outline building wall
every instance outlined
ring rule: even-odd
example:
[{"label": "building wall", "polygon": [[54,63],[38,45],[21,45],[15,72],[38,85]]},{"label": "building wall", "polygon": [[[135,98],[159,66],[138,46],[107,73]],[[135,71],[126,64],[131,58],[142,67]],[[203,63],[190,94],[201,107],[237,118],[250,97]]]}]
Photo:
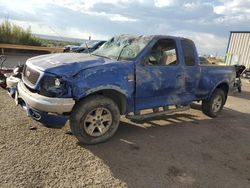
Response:
[{"label": "building wall", "polygon": [[250,67],[250,31],[248,32],[231,32],[228,47],[226,57],[226,64],[229,65],[239,64],[240,65],[245,65],[246,67]]}]

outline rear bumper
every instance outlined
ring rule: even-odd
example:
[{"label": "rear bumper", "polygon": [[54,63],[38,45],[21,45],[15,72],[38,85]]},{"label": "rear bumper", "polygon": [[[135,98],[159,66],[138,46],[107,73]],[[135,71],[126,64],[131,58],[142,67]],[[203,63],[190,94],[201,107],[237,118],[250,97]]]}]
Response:
[{"label": "rear bumper", "polygon": [[17,92],[18,98],[23,100],[28,106],[34,109],[45,112],[60,114],[71,112],[74,105],[75,105],[75,101],[71,98],[52,98],[43,96],[36,93],[33,93],[29,91],[26,87],[23,82],[19,82],[17,86]]}]

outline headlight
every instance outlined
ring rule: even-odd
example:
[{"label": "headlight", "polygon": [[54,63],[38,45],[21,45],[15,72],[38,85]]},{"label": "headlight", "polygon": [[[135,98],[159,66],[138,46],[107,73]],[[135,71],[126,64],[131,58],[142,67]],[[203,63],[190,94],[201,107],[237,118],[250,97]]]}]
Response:
[{"label": "headlight", "polygon": [[60,78],[46,76],[46,77],[43,78],[41,82],[41,87],[40,94],[51,97],[59,97],[63,95],[65,93],[66,89],[66,85],[65,81],[64,81]]},{"label": "headlight", "polygon": [[55,81],[55,86],[56,88],[60,88],[61,86],[61,82],[59,78],[56,78]]}]

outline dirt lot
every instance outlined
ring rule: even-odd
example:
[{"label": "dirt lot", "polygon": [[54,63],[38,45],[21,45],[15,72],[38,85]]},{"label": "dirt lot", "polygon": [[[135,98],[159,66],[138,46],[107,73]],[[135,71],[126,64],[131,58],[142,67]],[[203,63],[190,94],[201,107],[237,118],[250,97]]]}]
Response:
[{"label": "dirt lot", "polygon": [[[46,128],[27,117],[24,111],[14,105],[14,101],[1,88],[0,93],[1,102],[0,108],[0,187],[107,187],[187,187],[238,188],[250,187],[250,83],[245,82],[242,94],[237,93],[229,97],[228,102],[222,114],[217,119],[211,119],[202,114],[199,110],[200,106],[195,104],[194,109],[174,115],[171,115],[140,124],[135,124],[123,118],[116,136],[106,143],[93,146],[83,146],[77,143],[75,137],[70,134],[68,125],[61,129]],[[36,126],[37,130],[29,130],[30,126]]]}]

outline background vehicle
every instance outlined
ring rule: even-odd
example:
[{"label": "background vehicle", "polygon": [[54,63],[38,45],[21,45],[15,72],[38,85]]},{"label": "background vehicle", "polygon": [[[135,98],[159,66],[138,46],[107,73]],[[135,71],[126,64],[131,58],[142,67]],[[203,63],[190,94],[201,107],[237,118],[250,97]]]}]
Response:
[{"label": "background vehicle", "polygon": [[[112,137],[118,128],[120,115],[124,115],[133,120],[145,120],[152,117],[184,110],[188,109],[190,104],[194,101],[202,101],[202,111],[207,115],[211,117],[216,117],[226,103],[228,92],[233,89],[236,75],[235,68],[231,66],[220,66],[208,64],[200,65],[196,48],[194,44],[191,40],[183,38],[167,36],[138,36],[121,35],[111,39],[91,54],[75,53],[54,54],[39,56],[27,60],[23,74],[22,81],[18,83],[16,95],[16,101],[25,108],[32,118],[45,124],[51,123],[53,117],[58,118],[70,119],[71,130],[81,143],[92,144],[103,142]],[[143,109],[151,109],[151,113],[141,114]]]},{"label": "background vehicle", "polygon": [[[66,46],[65,45],[64,52],[76,52],[80,53],[81,52],[86,53],[90,52],[90,53],[97,49],[103,44],[107,41],[97,40],[88,40],[90,41],[86,41],[86,43],[84,43],[80,46],[74,46],[70,45]],[[87,48],[88,46],[88,50]]]},{"label": "background vehicle", "polygon": [[199,61],[201,65],[204,64],[210,64],[212,63],[208,63],[210,62],[204,57],[199,57]]},{"label": "background vehicle", "polygon": [[3,55],[0,55],[0,87],[4,88],[5,89],[7,85],[6,82],[7,77],[11,74],[13,73],[13,69],[7,68],[5,68],[3,67],[5,60],[6,62],[7,56]]},{"label": "background vehicle", "polygon": [[242,74],[243,78],[246,78],[250,80],[250,68],[247,69],[246,68]]},{"label": "background vehicle", "polygon": [[18,82],[21,80],[23,68],[23,65],[19,65],[14,68],[3,68],[3,65],[7,58],[7,56],[3,55],[1,55],[0,58],[0,87],[4,88],[2,89],[7,89],[10,96],[14,97],[17,87]]},{"label": "background vehicle", "polygon": [[244,65],[234,65],[234,66],[236,70],[236,74],[235,87],[237,87],[239,93],[240,92],[242,91],[242,85],[241,78],[242,74],[246,68]]}]

